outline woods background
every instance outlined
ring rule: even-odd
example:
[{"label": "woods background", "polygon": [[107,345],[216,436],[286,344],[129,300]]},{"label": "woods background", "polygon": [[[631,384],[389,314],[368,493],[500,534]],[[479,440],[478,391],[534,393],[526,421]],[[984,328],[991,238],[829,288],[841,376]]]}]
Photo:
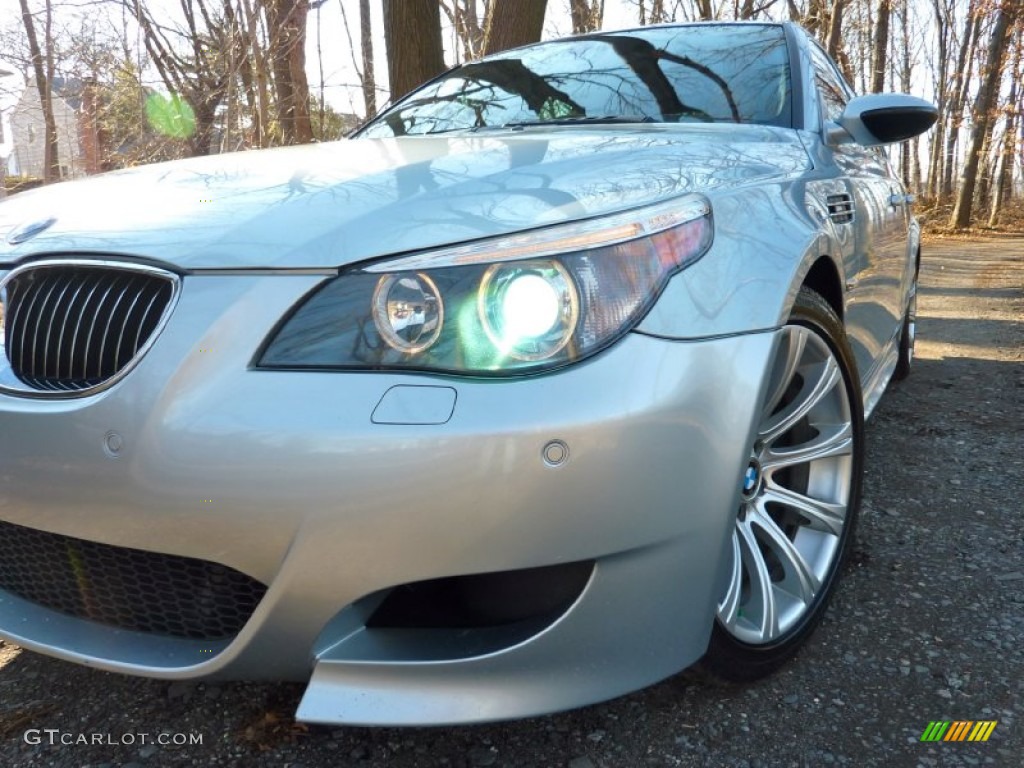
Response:
[{"label": "woods background", "polygon": [[611,28],[703,19],[797,20],[819,38],[858,92],[901,91],[929,98],[938,105],[941,118],[931,133],[892,150],[892,159],[928,213],[928,222],[959,230],[970,225],[1019,228],[1024,183],[1024,0],[0,0],[0,172],[10,188],[183,156],[333,139],[342,136],[395,98],[452,65],[540,39]]}]

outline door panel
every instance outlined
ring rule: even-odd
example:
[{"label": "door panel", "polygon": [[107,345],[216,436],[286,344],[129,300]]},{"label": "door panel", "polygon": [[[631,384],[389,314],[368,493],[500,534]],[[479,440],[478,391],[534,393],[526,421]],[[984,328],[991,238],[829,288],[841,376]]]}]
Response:
[{"label": "door panel", "polygon": [[889,176],[887,164],[877,151],[853,145],[845,145],[833,151],[836,165],[854,200],[853,239],[846,283],[850,289],[847,310],[847,324],[856,355],[862,383],[866,383],[886,346],[898,329],[900,320],[899,297],[904,270],[905,236],[904,206],[892,206],[891,198],[898,183]]}]

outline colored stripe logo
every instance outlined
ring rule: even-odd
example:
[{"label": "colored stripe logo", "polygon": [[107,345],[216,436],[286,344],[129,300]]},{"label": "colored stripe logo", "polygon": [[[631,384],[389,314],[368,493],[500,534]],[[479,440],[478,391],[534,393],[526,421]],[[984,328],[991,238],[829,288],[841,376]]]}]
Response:
[{"label": "colored stripe logo", "polygon": [[957,741],[955,742],[972,741],[982,742],[988,740],[995,728],[998,721],[930,721],[920,738],[920,742]]}]

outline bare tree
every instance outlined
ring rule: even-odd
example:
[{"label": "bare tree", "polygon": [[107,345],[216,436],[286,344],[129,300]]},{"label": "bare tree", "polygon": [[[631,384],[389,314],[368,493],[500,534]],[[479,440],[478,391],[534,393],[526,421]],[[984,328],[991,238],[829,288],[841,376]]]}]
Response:
[{"label": "bare tree", "polygon": [[603,21],[605,0],[570,0],[570,11],[573,34],[580,34],[595,31],[601,28]]},{"label": "bare tree", "polygon": [[936,86],[936,99],[939,116],[931,138],[928,169],[928,196],[933,200],[938,198],[940,190],[945,132],[948,117],[949,85],[948,57],[950,38],[949,7],[938,0],[932,0],[932,7],[936,36],[936,45],[932,73]]},{"label": "bare tree", "polygon": [[440,10],[437,0],[384,0],[384,21],[391,97],[392,101],[396,101],[414,88],[445,70],[440,24]]},{"label": "bare tree", "polygon": [[993,164],[994,170],[993,188],[988,226],[995,226],[999,223],[1002,206],[1010,196],[1012,188],[1013,170],[1014,161],[1017,151],[1018,123],[1022,120],[1021,106],[1018,102],[1021,95],[1021,88],[1024,75],[1022,64],[1024,57],[1024,43],[1018,34],[1015,48],[1013,64],[1011,68],[1011,82],[1007,105],[1007,112],[1004,132],[997,164]]},{"label": "bare tree", "polygon": [[[822,39],[826,37],[831,24],[832,17],[836,12],[836,6],[841,0],[833,0],[831,12],[825,0],[810,0],[805,14],[798,14],[797,19],[814,32],[818,33]],[[795,9],[795,3],[792,8]]]},{"label": "bare tree", "polygon": [[[238,70],[247,103],[250,120],[249,143],[259,147],[266,147],[271,143],[270,93],[269,70],[267,63],[267,45],[260,28],[260,7],[254,4],[254,0],[238,0],[239,4],[237,11],[229,16],[237,40],[236,49],[247,54],[240,57]],[[231,12],[232,6],[228,2],[224,9]]]},{"label": "bare tree", "polygon": [[360,82],[364,105],[364,113],[367,118],[372,117],[377,112],[376,99],[376,85],[374,69],[374,55],[369,0],[359,0],[360,43],[361,65],[356,57],[356,48],[353,41],[344,2],[340,3],[344,31],[350,52],[353,67]]},{"label": "bare tree", "polygon": [[489,54],[539,41],[542,33],[547,0],[492,0],[492,5],[487,21],[485,39],[485,52]]},{"label": "bare tree", "polygon": [[307,0],[265,0],[265,9],[270,37],[270,54],[275,86],[277,114],[285,142],[290,144],[311,142],[313,136],[310,118],[308,81],[305,70],[305,47],[308,6]]},{"label": "bare tree", "polygon": [[946,130],[946,142],[943,166],[943,177],[939,196],[940,200],[948,199],[953,194],[953,170],[955,166],[957,140],[967,102],[971,80],[971,72],[976,44],[979,37],[983,16],[978,10],[977,0],[969,0],[968,8],[964,23],[964,33],[958,55],[956,66],[952,74],[952,95],[948,109],[949,119]]},{"label": "bare tree", "polygon": [[950,219],[950,227],[957,229],[965,228],[970,224],[979,165],[992,118],[992,112],[998,96],[1010,34],[1019,8],[1019,0],[1005,0],[996,11],[996,16],[985,66],[984,77],[972,110],[973,125],[971,135],[971,142],[966,156],[955,206]]},{"label": "bare tree", "polygon": [[369,0],[359,0],[360,42],[362,60],[361,82],[364,101],[365,112],[367,119],[377,112],[376,99],[376,84],[374,70],[374,55],[372,35],[370,4]]},{"label": "bare tree", "polygon": [[843,14],[848,0],[835,0],[829,17],[828,28],[827,43],[826,47],[829,54],[834,60],[841,62],[841,55]]},{"label": "bare tree", "polygon": [[872,69],[871,92],[880,94],[884,89],[886,66],[886,55],[889,43],[889,31],[892,8],[892,0],[879,0],[875,29],[872,62]]},{"label": "bare tree", "polygon": [[491,5],[491,0],[482,0],[482,11],[478,6],[477,0],[440,0],[441,9],[456,32],[462,49],[461,60],[466,61],[472,61],[483,55],[486,21]]},{"label": "bare tree", "polygon": [[132,10],[139,25],[143,43],[151,61],[168,91],[179,96],[188,104],[194,115],[194,130],[188,138],[190,153],[196,155],[208,154],[212,149],[216,113],[225,99],[231,76],[224,54],[234,43],[228,27],[220,21],[206,0],[179,0],[186,24],[184,29],[171,28],[154,18],[148,5],[140,0],[130,0]]},{"label": "bare tree", "polygon": [[58,138],[52,103],[52,84],[54,69],[51,41],[52,9],[50,0],[46,0],[44,39],[46,46],[45,54],[41,48],[35,31],[34,21],[26,0],[20,0],[22,19],[28,41],[37,90],[39,94],[45,126],[43,178],[45,184],[59,179]]}]

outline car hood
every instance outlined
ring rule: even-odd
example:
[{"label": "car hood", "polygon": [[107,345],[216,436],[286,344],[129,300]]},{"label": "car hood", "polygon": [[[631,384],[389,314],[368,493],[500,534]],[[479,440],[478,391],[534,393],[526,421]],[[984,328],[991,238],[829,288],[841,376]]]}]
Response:
[{"label": "car hood", "polygon": [[[185,269],[330,268],[378,257],[498,235],[552,223],[597,216],[688,193],[800,173],[810,165],[794,131],[756,126],[672,126],[555,128],[393,139],[360,139],[255,152],[234,153],[141,167],[18,194],[0,204],[0,263],[10,264],[41,253],[117,254],[144,257]],[[51,219],[52,224],[26,239],[28,230]]]}]

